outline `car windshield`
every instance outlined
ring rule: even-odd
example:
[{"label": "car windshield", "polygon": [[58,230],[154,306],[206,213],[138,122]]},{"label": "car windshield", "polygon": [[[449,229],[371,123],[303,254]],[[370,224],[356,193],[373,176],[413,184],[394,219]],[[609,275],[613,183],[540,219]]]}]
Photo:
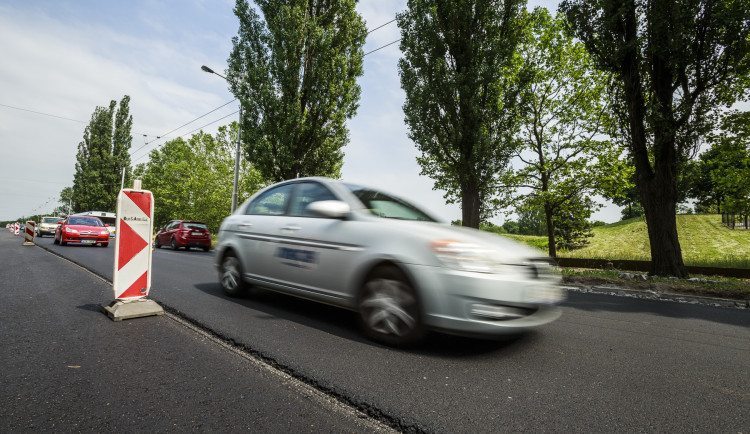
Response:
[{"label": "car windshield", "polygon": [[207,226],[205,224],[201,223],[190,222],[186,222],[182,224],[185,228],[193,230],[207,230]]},{"label": "car windshield", "polygon": [[42,223],[56,223],[61,220],[61,219],[53,217],[47,217],[42,219]]},{"label": "car windshield", "polygon": [[98,218],[84,217],[71,217],[68,223],[70,225],[76,225],[97,226],[103,226],[103,224]]},{"label": "car windshield", "polygon": [[355,185],[345,184],[349,189],[363,204],[371,213],[379,217],[404,220],[427,221],[436,221],[427,214],[415,206],[403,200],[378,191]]}]

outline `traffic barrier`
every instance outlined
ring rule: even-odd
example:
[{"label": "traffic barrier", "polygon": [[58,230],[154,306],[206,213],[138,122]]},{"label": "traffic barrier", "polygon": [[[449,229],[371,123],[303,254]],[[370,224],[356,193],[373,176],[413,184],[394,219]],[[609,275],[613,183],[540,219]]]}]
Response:
[{"label": "traffic barrier", "polygon": [[14,225],[14,234],[16,235],[20,235],[20,223],[16,222]]},{"label": "traffic barrier", "polygon": [[153,231],[153,213],[154,207],[153,196],[150,191],[141,189],[140,180],[135,180],[133,189],[122,189],[117,197],[115,248],[113,283],[114,301],[101,308],[115,321],[144,316],[164,314],[163,309],[153,301],[147,299],[151,284],[152,249],[150,241]]},{"label": "traffic barrier", "polygon": [[24,241],[23,245],[34,245],[35,231],[35,222],[33,221],[27,221],[25,225],[25,232]]}]

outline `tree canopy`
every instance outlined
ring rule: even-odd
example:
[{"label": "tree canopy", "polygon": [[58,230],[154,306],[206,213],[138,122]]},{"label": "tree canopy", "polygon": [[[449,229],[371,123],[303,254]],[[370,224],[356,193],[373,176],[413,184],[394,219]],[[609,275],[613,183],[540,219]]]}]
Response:
[{"label": "tree canopy", "polygon": [[343,147],[350,141],[345,122],[356,113],[361,90],[355,80],[363,74],[362,62],[364,41],[367,31],[364,21],[355,9],[356,0],[255,0],[264,18],[245,0],[237,0],[234,11],[240,22],[238,35],[232,39],[233,49],[228,60],[229,66],[227,73],[231,90],[241,102],[243,109],[242,136],[247,156],[264,178],[274,181],[313,175],[339,177],[343,158]]}]

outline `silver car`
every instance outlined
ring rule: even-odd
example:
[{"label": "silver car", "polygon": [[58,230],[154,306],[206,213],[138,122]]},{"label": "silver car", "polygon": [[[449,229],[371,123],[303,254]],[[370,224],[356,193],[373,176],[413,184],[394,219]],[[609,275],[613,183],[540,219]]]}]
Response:
[{"label": "silver car", "polygon": [[369,188],[324,178],[303,178],[277,183],[258,192],[224,220],[219,230],[215,257],[222,289],[229,295],[237,296],[256,286],[357,311],[366,335],[378,341],[396,346],[414,343],[429,329],[455,334],[488,337],[518,332],[554,321],[561,315],[556,305],[565,299],[559,275],[539,252],[501,236],[442,223],[403,199]]}]

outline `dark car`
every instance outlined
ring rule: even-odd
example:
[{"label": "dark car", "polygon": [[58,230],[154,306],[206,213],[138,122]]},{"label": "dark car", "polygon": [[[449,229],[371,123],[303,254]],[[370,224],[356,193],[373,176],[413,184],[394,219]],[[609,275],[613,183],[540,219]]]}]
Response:
[{"label": "dark car", "polygon": [[93,245],[98,244],[103,247],[107,247],[109,243],[109,232],[108,227],[98,218],[72,215],[59,222],[55,232],[54,244],[59,244],[64,246],[69,243],[78,244],[88,244]]},{"label": "dark car", "polygon": [[211,246],[211,239],[210,232],[205,223],[196,221],[180,220],[172,220],[158,230],[155,238],[154,247],[159,248],[163,246],[169,246],[174,250],[181,248],[188,249],[192,247],[202,248],[205,252],[209,250]]}]

